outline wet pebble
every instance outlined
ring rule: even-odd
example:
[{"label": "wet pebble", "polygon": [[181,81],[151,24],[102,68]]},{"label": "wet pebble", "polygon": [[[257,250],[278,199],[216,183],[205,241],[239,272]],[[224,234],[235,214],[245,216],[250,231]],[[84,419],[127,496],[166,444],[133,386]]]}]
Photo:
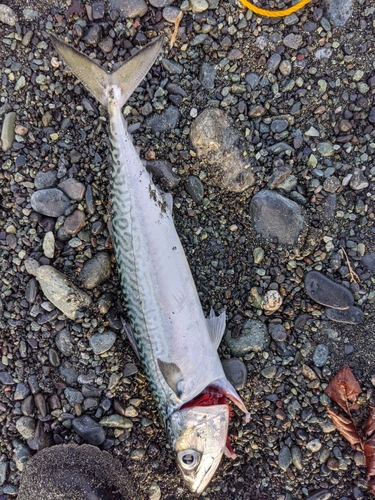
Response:
[{"label": "wet pebble", "polygon": [[34,192],[31,197],[30,202],[33,209],[38,213],[52,217],[58,217],[64,214],[65,210],[70,207],[70,200],[61,190],[54,188],[49,189],[45,189]]},{"label": "wet pebble", "polygon": [[69,357],[72,354],[73,350],[73,346],[72,337],[69,331],[65,329],[64,329],[57,333],[57,334],[55,338],[55,342],[56,346],[61,353],[65,356]]},{"label": "wet pebble", "polygon": [[48,231],[45,235],[43,241],[43,252],[46,257],[50,259],[53,259],[55,251],[55,239],[54,234],[52,231]]},{"label": "wet pebble", "polygon": [[170,130],[176,128],[180,118],[180,113],[177,107],[170,106],[164,111],[160,114],[151,116],[152,117],[147,118],[146,123],[152,130],[154,133],[161,132],[165,132]]},{"label": "wet pebble", "polygon": [[195,202],[198,202],[202,200],[204,196],[204,188],[203,184],[200,180],[200,179],[194,176],[189,176],[188,178],[185,186],[186,190]]},{"label": "wet pebble", "polygon": [[[1,142],[2,150],[5,152],[12,148],[13,143],[15,138],[15,126],[16,112],[10,112],[5,115],[2,126],[1,133]],[[5,5],[0,5],[0,17],[1,15],[1,9]]]},{"label": "wet pebble", "polygon": [[272,339],[278,342],[283,342],[287,339],[287,334],[286,330],[283,325],[279,324],[272,323],[270,324],[269,325],[269,333]]},{"label": "wet pebble", "polygon": [[361,309],[354,306],[352,306],[345,310],[341,310],[326,308],[326,315],[330,320],[342,323],[351,324],[361,324],[364,320],[364,315]]},{"label": "wet pebble", "polygon": [[222,365],[226,376],[230,382],[235,388],[235,389],[240,390],[244,388],[246,383],[247,377],[247,372],[246,365],[240,360],[236,358],[232,358],[230,359],[226,359],[222,361]]},{"label": "wet pebble", "polygon": [[280,468],[284,471],[286,471],[292,462],[292,457],[291,452],[288,446],[283,446],[280,451],[278,458],[278,463]]},{"label": "wet pebble", "polygon": [[64,389],[64,394],[67,400],[71,406],[82,403],[84,398],[81,392],[75,389],[69,388]]},{"label": "wet pebble", "polygon": [[65,232],[69,235],[75,235],[84,227],[86,220],[86,219],[85,215],[83,211],[77,209],[72,213],[66,217],[64,224],[64,228]]},{"label": "wet pebble", "polygon": [[42,393],[38,392],[40,393],[35,394],[34,397],[34,403],[36,408],[38,412],[42,417],[46,417],[47,413],[47,409],[45,399]]},{"label": "wet pebble", "polygon": [[327,361],[329,353],[328,348],[327,346],[323,344],[319,344],[316,348],[313,355],[313,361],[316,367],[323,367]]},{"label": "wet pebble", "polygon": [[303,470],[303,465],[302,454],[301,449],[297,446],[292,446],[291,450],[292,462],[294,466],[297,470]]},{"label": "wet pebble", "polygon": [[116,340],[116,334],[111,331],[106,331],[102,333],[94,333],[90,338],[89,342],[94,354],[98,355],[102,354],[107,351],[112,347]]},{"label": "wet pebble", "polygon": [[364,174],[361,169],[357,168],[354,168],[353,171],[351,179],[349,184],[352,189],[357,191],[360,190],[367,188],[369,185],[369,183],[365,177]]},{"label": "wet pebble", "polygon": [[85,190],[85,186],[80,182],[73,178],[69,178],[58,184],[58,188],[62,191],[72,200],[76,201],[80,201],[84,198]]},{"label": "wet pebble", "polygon": [[200,81],[202,85],[205,89],[213,89],[215,85],[216,71],[215,65],[207,63],[203,63],[201,67],[199,78]]},{"label": "wet pebble", "polygon": [[106,440],[106,435],[104,430],[101,425],[89,416],[87,415],[80,417],[76,418],[72,421],[72,425],[75,432],[79,435],[88,443],[95,446],[99,446]]},{"label": "wet pebble", "polygon": [[41,287],[43,292],[47,298],[51,302],[70,319],[75,319],[81,310],[87,308],[91,303],[91,299],[87,294],[80,290],[74,285],[61,273],[52,267],[47,265],[43,265],[38,268],[36,272],[36,277]]},{"label": "wet pebble", "polygon": [[0,384],[5,385],[14,385],[15,383],[14,379],[13,378],[9,373],[4,371],[0,371]]},{"label": "wet pebble", "polygon": [[12,444],[14,448],[14,452],[12,458],[16,466],[17,470],[22,472],[24,469],[27,462],[31,456],[31,453],[29,449],[25,444],[18,440],[14,440],[13,439]]},{"label": "wet pebble", "polygon": [[85,262],[80,275],[81,282],[83,287],[90,290],[100,285],[109,279],[111,272],[111,260],[110,255],[106,252],[98,252],[94,257]]},{"label": "wet pebble", "polygon": [[239,337],[232,337],[231,332],[228,332],[225,336],[226,342],[233,356],[238,357],[243,356],[251,351],[258,352],[262,351],[268,344],[269,340],[267,329],[263,322],[256,320],[249,319],[244,322]]},{"label": "wet pebble", "polygon": [[130,429],[134,426],[133,425],[132,421],[128,418],[120,415],[114,414],[115,415],[110,415],[105,417],[100,420],[100,424],[105,427],[116,428],[126,429]]},{"label": "wet pebble", "polygon": [[258,192],[252,199],[250,205],[250,212],[253,226],[258,234],[267,239],[278,238],[278,241],[283,244],[295,244],[303,228],[304,218],[300,206],[293,201],[288,199],[276,192],[264,189]]},{"label": "wet pebble", "polygon": [[348,289],[341,285],[331,280],[318,271],[310,271],[305,278],[305,291],[311,299],[320,304],[337,309],[347,309],[354,304],[354,297]]}]

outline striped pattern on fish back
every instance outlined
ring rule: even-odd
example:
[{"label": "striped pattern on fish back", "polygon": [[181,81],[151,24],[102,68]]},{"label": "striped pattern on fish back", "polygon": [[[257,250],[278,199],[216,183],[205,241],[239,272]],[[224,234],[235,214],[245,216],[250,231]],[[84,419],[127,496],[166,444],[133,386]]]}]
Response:
[{"label": "striped pattern on fish back", "polygon": [[[160,390],[160,386],[166,385],[164,379],[155,380],[159,371],[150,339],[162,334],[158,308],[155,301],[149,276],[149,264],[145,255],[143,239],[140,222],[136,220],[136,214],[128,177],[125,170],[132,161],[140,163],[140,160],[125,129],[120,141],[115,138],[119,131],[118,123],[114,117],[110,119],[110,142],[113,166],[113,174],[111,184],[114,238],[116,259],[129,319],[135,335],[140,357],[163,419],[165,421],[167,406],[166,399],[167,395]],[[127,164],[123,161],[126,152]],[[133,151],[134,155],[128,154]]]}]

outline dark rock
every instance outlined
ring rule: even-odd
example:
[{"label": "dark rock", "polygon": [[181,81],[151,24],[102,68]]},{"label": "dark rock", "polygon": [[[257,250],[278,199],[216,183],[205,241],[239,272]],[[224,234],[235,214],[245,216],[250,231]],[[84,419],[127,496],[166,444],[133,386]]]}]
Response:
[{"label": "dark rock", "polygon": [[155,160],[153,161],[147,161],[146,166],[147,170],[164,186],[164,184],[167,189],[171,188],[176,187],[179,181],[178,177],[172,170],[172,164],[164,160]]},{"label": "dark rock", "polygon": [[257,233],[264,238],[269,239],[277,238],[280,244],[285,244],[292,245],[296,243],[303,228],[304,220],[300,206],[276,192],[268,190],[260,190],[252,199],[250,205],[250,211],[253,225]]},{"label": "dark rock", "polygon": [[200,179],[194,176],[189,176],[185,186],[186,191],[187,191],[195,202],[199,202],[203,199],[204,195],[204,188],[203,184],[200,180]]},{"label": "dark rock", "polygon": [[85,186],[80,182],[72,178],[70,178],[58,184],[58,188],[62,191],[72,200],[76,201],[80,201],[83,199],[85,192]]},{"label": "dark rock", "polygon": [[73,213],[68,216],[67,217],[64,223],[64,229],[67,234],[74,235],[76,234],[84,227],[86,218],[84,212],[80,210],[75,210]]},{"label": "dark rock", "polygon": [[52,217],[58,217],[64,214],[65,210],[70,207],[70,200],[61,190],[54,188],[50,189],[45,189],[38,191],[34,192],[31,197],[30,202],[33,209],[40,214],[45,215]]},{"label": "dark rock", "polygon": [[247,372],[246,365],[240,360],[236,358],[227,359],[222,361],[222,365],[226,376],[231,384],[236,388],[234,389],[240,390],[244,388],[246,384],[247,376]]},{"label": "dark rock", "polygon": [[216,72],[215,65],[213,64],[206,63],[202,63],[201,69],[200,72],[199,79],[202,85],[205,89],[213,89],[215,85]]},{"label": "dark rock", "polygon": [[86,415],[81,417],[76,418],[72,421],[72,425],[74,430],[78,434],[88,443],[96,446],[100,446],[104,442],[106,437],[105,432],[101,425],[89,416]]},{"label": "dark rock", "polygon": [[170,106],[164,111],[159,115],[154,115],[150,117],[146,120],[146,124],[151,128],[154,133],[161,132],[165,132],[174,129],[178,124],[180,117],[180,113],[177,107]]},{"label": "dark rock", "polygon": [[51,188],[56,186],[58,178],[57,175],[57,171],[55,170],[50,170],[45,172],[41,171],[37,173],[34,179],[34,183],[35,189],[40,190]]},{"label": "dark rock", "polygon": [[364,315],[361,309],[356,307],[352,306],[345,310],[340,310],[336,309],[326,308],[326,314],[329,319],[333,321],[349,324],[361,324],[364,320]]},{"label": "dark rock", "polygon": [[92,289],[98,286],[108,280],[111,274],[111,259],[108,253],[104,252],[98,252],[95,256],[86,262],[83,267],[80,276],[81,282],[84,288],[88,289]]},{"label": "dark rock", "polygon": [[287,334],[286,330],[282,324],[269,323],[269,333],[272,339],[278,342],[283,342],[287,339]]},{"label": "dark rock", "polygon": [[347,309],[354,304],[354,297],[349,290],[343,286],[331,280],[319,272],[315,271],[310,271],[305,278],[305,290],[311,299],[318,303],[335,309]]},{"label": "dark rock", "polygon": [[370,253],[365,255],[364,255],[361,260],[362,264],[373,274],[375,274],[375,253]]}]

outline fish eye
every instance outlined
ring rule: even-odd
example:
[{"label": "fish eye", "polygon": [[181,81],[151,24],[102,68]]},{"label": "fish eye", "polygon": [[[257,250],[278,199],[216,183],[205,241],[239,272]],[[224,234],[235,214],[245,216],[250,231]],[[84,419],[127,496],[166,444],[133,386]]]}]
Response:
[{"label": "fish eye", "polygon": [[179,451],[177,456],[180,464],[184,469],[192,470],[192,469],[196,468],[200,461],[201,455],[197,450],[191,449],[189,449],[185,450]]}]

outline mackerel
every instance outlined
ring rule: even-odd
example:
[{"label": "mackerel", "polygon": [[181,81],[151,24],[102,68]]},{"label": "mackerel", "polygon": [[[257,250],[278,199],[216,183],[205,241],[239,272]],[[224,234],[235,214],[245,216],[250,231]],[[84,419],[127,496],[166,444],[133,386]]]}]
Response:
[{"label": "mackerel", "polygon": [[[229,417],[229,408],[225,397],[230,399],[250,417],[241,399],[225,376],[217,351],[225,329],[225,312],[216,317],[212,310],[209,317],[205,318],[189,266],[173,222],[172,209],[173,201],[171,195],[161,192],[154,184],[134,147],[121,109],[152,66],[162,48],[163,37],[157,37],[110,75],[89,58],[55,36],[50,35],[55,48],[81,82],[109,112],[109,136],[113,167],[111,190],[113,213],[112,219],[115,254],[130,325],[125,329],[142,362],[176,456],[177,463],[190,490],[200,494],[214,474],[224,453],[233,455],[226,446]],[[199,406],[194,402],[202,396],[208,406]]]}]

